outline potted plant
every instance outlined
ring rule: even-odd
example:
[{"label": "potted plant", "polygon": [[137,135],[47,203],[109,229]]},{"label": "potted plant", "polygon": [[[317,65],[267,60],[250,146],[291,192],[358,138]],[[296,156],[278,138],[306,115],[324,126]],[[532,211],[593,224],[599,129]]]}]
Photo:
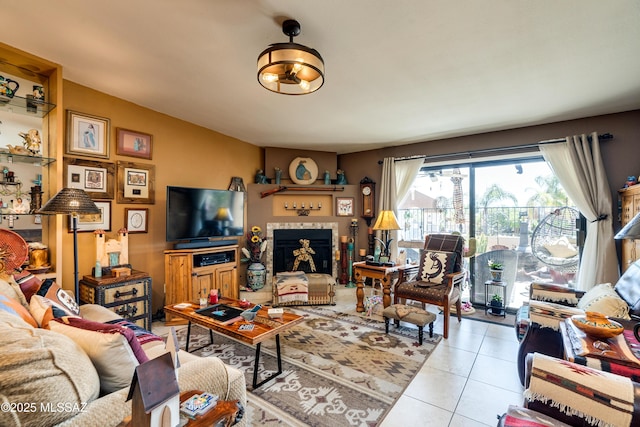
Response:
[{"label": "potted plant", "polygon": [[494,294],[491,299],[490,303],[491,309],[491,313],[495,315],[501,315],[504,308],[503,305],[503,301],[502,297],[498,294]]},{"label": "potted plant", "polygon": [[488,263],[489,268],[492,276],[492,280],[496,282],[502,282],[503,264],[501,263],[497,262],[493,260],[489,260]]}]

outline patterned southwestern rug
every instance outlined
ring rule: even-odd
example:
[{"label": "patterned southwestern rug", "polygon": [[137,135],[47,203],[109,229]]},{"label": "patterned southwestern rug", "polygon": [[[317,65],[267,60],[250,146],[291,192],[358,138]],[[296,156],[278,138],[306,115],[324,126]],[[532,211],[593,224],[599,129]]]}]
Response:
[{"label": "patterned southwestern rug", "polygon": [[[323,307],[288,308],[306,320],[281,336],[281,345],[284,373],[253,391],[249,384],[246,416],[250,426],[338,426],[345,425],[369,427],[377,425],[399,397],[440,341],[442,337],[436,334],[430,339],[426,330],[422,347],[417,344],[417,329],[403,326],[397,329],[392,324],[388,336],[384,332],[384,323],[374,319],[337,312]],[[214,343],[194,353],[203,356],[217,356],[227,364],[243,371],[248,385],[252,380],[255,348],[214,333]],[[259,370],[259,380],[276,370],[275,339],[263,342]],[[209,343],[209,334],[205,329],[193,326],[190,346],[198,347]],[[183,347],[186,336],[186,328],[177,333]]]}]

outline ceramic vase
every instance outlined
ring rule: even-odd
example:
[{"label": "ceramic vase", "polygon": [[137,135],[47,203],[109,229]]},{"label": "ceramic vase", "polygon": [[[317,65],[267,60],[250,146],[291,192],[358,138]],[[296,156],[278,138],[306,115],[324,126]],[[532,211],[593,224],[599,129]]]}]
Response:
[{"label": "ceramic vase", "polygon": [[247,287],[254,291],[261,289],[265,286],[266,276],[266,267],[262,263],[256,262],[250,264],[247,269]]},{"label": "ceramic vase", "polygon": [[490,271],[492,278],[493,281],[496,282],[501,282],[502,280],[502,278],[503,270],[495,270],[491,269]]}]

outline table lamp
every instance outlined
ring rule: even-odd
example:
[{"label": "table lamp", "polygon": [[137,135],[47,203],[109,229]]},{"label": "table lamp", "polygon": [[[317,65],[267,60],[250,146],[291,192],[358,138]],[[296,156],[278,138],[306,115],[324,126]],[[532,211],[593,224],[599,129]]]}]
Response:
[{"label": "table lamp", "polygon": [[383,246],[384,251],[383,256],[387,257],[387,261],[390,256],[390,243],[393,239],[389,238],[390,230],[400,230],[395,214],[392,210],[382,210],[379,215],[373,227],[373,230],[383,230],[384,241],[376,238]]},{"label": "table lamp", "polygon": [[40,214],[53,215],[59,214],[70,215],[72,219],[73,240],[74,252],[74,289],[76,302],[79,304],[78,256],[77,241],[77,222],[79,214],[100,214],[101,210],[94,203],[86,192],[80,189],[70,188],[64,188],[55,195],[41,208],[36,212]]},{"label": "table lamp", "polygon": [[636,245],[634,240],[640,239],[640,211],[613,237],[616,239],[628,239],[632,240],[631,258],[635,261],[636,259]]}]

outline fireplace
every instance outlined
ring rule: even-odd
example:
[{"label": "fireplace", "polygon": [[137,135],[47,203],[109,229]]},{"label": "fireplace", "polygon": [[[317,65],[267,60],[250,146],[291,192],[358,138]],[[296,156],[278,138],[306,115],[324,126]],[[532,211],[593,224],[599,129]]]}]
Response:
[{"label": "fireplace", "polygon": [[[338,224],[333,222],[324,222],[322,223],[267,223],[267,233],[268,247],[266,252],[267,284],[272,283],[272,278],[275,273],[285,271],[292,271],[296,258],[294,251],[303,248],[299,239],[306,239],[310,240],[309,247],[316,253],[311,255],[317,273],[326,273],[336,278],[337,266],[335,258],[335,254],[338,249]],[[305,261],[300,261],[296,269],[300,271],[311,272],[310,263]]]}]

